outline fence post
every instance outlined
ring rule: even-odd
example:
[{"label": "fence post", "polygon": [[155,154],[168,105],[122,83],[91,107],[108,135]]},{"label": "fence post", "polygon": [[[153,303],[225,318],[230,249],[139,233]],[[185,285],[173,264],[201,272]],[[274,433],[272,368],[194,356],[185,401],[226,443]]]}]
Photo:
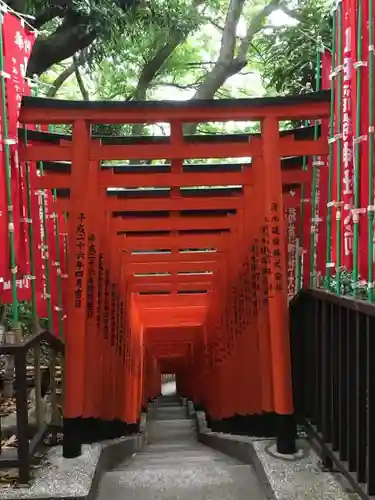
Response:
[{"label": "fence post", "polygon": [[18,442],[17,450],[19,463],[19,478],[20,484],[28,484],[30,476],[29,450],[28,429],[28,411],[27,388],[26,357],[26,351],[20,347],[16,352],[15,357],[16,400],[16,410]]}]

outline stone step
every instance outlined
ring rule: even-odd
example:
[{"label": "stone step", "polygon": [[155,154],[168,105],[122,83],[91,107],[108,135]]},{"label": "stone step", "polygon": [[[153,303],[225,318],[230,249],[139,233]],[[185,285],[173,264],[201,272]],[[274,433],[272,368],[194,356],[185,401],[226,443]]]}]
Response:
[{"label": "stone step", "polygon": [[154,410],[149,416],[155,420],[166,420],[183,419],[187,418],[186,411],[187,410],[178,408],[175,410],[163,410],[157,409],[159,410]]},{"label": "stone step", "polygon": [[107,472],[101,483],[98,500],[152,500],[264,500],[264,496],[250,466],[225,463],[221,465],[211,463],[206,465],[190,466],[182,460],[178,466],[174,467],[157,468],[141,467],[135,463],[134,468],[120,471]]},{"label": "stone step", "polygon": [[[251,467],[243,464],[217,451],[198,443],[194,421],[181,416],[185,409],[181,407],[177,411],[174,405],[166,405],[160,413],[160,407],[153,408],[153,415],[147,421],[148,443],[142,451],[119,465],[116,469],[106,473],[100,483],[97,500],[245,500],[264,500],[264,496]],[[164,416],[160,421],[158,416]]]}]

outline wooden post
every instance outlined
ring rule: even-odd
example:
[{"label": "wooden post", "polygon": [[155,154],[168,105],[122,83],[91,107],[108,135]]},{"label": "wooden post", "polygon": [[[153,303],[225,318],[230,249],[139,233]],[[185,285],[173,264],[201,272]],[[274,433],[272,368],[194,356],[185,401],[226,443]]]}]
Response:
[{"label": "wooden post", "polygon": [[[268,332],[263,330],[266,325],[259,320],[261,313],[264,318],[264,308],[257,308],[260,296],[259,291],[254,289],[255,277],[253,270],[253,261],[254,253],[252,250],[255,238],[258,238],[260,230],[260,212],[262,208],[261,180],[259,168],[262,164],[260,158],[253,158],[251,169],[252,173],[253,187],[245,186],[244,189],[243,229],[245,254],[242,260],[248,264],[247,268],[249,273],[247,284],[248,290],[244,284],[246,315],[244,324],[246,329],[243,335],[242,347],[238,357],[242,356],[244,367],[244,378],[246,381],[245,389],[248,393],[244,397],[247,409],[246,414],[258,414],[264,411],[262,395],[264,390],[264,383],[262,372],[264,372],[263,361],[260,350],[260,337],[265,337]],[[266,382],[270,383],[268,376]]]},{"label": "wooden post", "polygon": [[[260,272],[260,278],[256,284],[256,314],[255,321],[258,334],[258,344],[260,360],[260,378],[262,409],[265,412],[271,413],[275,410],[274,403],[274,393],[273,380],[271,375],[272,371],[272,364],[270,340],[270,323],[269,319],[270,313],[268,306],[268,271],[269,267],[268,256],[264,251],[268,251],[267,241],[262,241],[266,236],[263,231],[265,214],[267,209],[266,190],[266,176],[263,162],[261,158],[254,158],[252,166],[255,186],[253,204],[254,236],[253,236],[256,267],[254,275]],[[267,270],[267,275],[263,274]]]},{"label": "wooden post", "polygon": [[293,416],[293,400],[291,374],[291,359],[290,354],[287,288],[284,219],[282,188],[281,163],[280,154],[278,120],[273,117],[266,117],[262,123],[262,144],[266,194],[265,199],[267,204],[266,211],[266,225],[268,226],[271,273],[269,277],[269,308],[272,374],[274,390],[274,408],[279,417],[278,440],[277,444],[279,453],[292,453],[296,452],[295,441],[295,428]]},{"label": "wooden post", "polygon": [[63,454],[65,458],[73,458],[81,455],[81,443],[79,419],[83,414],[83,406],[85,389],[86,333],[86,308],[88,261],[88,232],[87,223],[89,198],[87,189],[89,176],[90,138],[90,124],[84,120],[76,120],[73,126],[71,180],[69,224],[69,239],[68,243],[69,251],[69,289],[67,317],[64,410],[64,435]]},{"label": "wooden post", "polygon": [[87,185],[89,193],[88,232],[88,246],[87,253],[88,263],[87,286],[86,317],[86,355],[87,361],[85,367],[85,388],[83,414],[84,418],[98,417],[99,415],[95,402],[96,398],[96,394],[100,389],[99,385],[101,377],[101,354],[99,344],[99,336],[96,318],[96,312],[98,300],[98,260],[100,233],[102,226],[104,205],[103,207],[103,195],[98,188],[98,180],[100,165],[98,161],[91,161],[89,165],[89,181]]}]

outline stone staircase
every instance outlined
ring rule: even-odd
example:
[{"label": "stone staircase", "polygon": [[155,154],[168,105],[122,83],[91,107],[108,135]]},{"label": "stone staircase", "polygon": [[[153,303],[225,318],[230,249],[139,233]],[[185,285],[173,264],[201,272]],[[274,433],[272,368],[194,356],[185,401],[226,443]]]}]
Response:
[{"label": "stone staircase", "polygon": [[106,473],[101,482],[98,494],[98,500],[258,500],[265,498],[251,467],[201,444],[197,440],[195,420],[187,417],[187,409],[177,397],[162,397],[150,406],[147,425],[148,443],[142,451],[120,465],[116,469]]}]

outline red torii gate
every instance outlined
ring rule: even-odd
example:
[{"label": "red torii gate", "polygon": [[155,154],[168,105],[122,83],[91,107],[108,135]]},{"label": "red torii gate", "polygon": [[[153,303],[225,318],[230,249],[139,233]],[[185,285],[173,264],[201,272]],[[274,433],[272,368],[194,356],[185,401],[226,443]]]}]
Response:
[{"label": "red torii gate", "polygon": [[[279,136],[279,121],[287,119],[319,119],[329,116],[329,100],[325,92],[292,98],[284,98],[187,102],[103,103],[87,103],[26,98],[20,114],[20,123],[31,124],[73,123],[72,141],[54,145],[32,144],[19,148],[22,161],[71,161],[71,173],[48,173],[38,180],[40,189],[70,189],[70,201],[60,200],[55,208],[69,213],[69,285],[72,292],[67,299],[68,326],[66,334],[65,433],[64,455],[74,457],[79,451],[78,421],[83,417],[115,418],[128,422],[136,422],[145,394],[150,393],[144,375],[151,365],[146,363],[144,341],[147,337],[147,324],[142,324],[142,310],[129,289],[129,272],[148,271],[189,272],[196,266],[201,270],[219,271],[208,308],[204,308],[206,324],[202,342],[208,347],[204,356],[210,356],[220,338],[215,339],[215,325],[220,324],[217,305],[223,301],[234,315],[222,332],[232,343],[231,324],[246,329],[251,315],[258,318],[252,339],[239,340],[246,348],[236,351],[241,365],[258,335],[264,344],[260,352],[263,365],[259,369],[257,360],[251,368],[254,381],[261,377],[263,394],[251,394],[248,409],[272,410],[282,417],[281,433],[285,449],[291,446],[290,417],[293,412],[289,352],[285,260],[285,235],[283,229],[283,186],[310,182],[311,172],[281,170],[281,158],[291,156],[328,155],[328,146],[324,137],[317,140],[296,140],[293,136]],[[223,268],[220,260],[183,262],[184,253],[169,262],[145,263],[124,258],[122,239],[127,243],[135,237],[118,238],[117,233],[153,231],[156,223],[150,219],[116,219],[105,214],[123,206],[122,200],[105,200],[107,188],[152,187],[171,187],[174,195],[164,206],[174,211],[193,205],[176,196],[176,189],[183,187],[224,185],[244,185],[244,204],[239,209],[241,216],[189,220],[181,216],[160,222],[161,231],[167,232],[171,238],[179,238],[182,231],[231,231],[225,236],[226,262]],[[270,244],[269,273],[263,277],[267,283],[267,300],[260,297],[261,288],[256,288],[257,302],[245,310],[232,301],[225,284],[232,282],[250,298],[248,277],[243,274],[249,261],[248,239],[258,240],[263,226],[274,236]],[[91,138],[90,123],[153,123],[161,121],[171,123],[171,137],[164,144],[104,144]],[[183,123],[228,120],[260,120],[262,128],[262,137],[251,137],[248,142],[228,141],[213,144],[185,139],[182,133]],[[182,171],[182,158],[253,157],[251,169],[232,173],[191,173]],[[164,158],[172,161],[172,172],[153,174],[116,173],[113,169],[99,169],[99,162],[129,158],[145,160]],[[185,344],[199,367],[199,377],[207,370],[221,370],[218,365],[211,369],[194,349],[194,340],[179,342],[174,351],[168,338],[155,343],[156,358],[179,358]],[[88,251],[92,246],[102,255],[108,283],[102,283],[95,274],[94,305],[88,299],[88,283],[96,272]],[[226,408],[212,399],[212,392],[200,387],[199,394],[205,397],[208,408],[218,416],[230,413],[239,401],[228,396]],[[98,300],[101,290],[111,296],[112,305],[109,311]],[[99,403],[92,389],[100,386],[106,396]],[[93,321],[87,310],[97,307],[99,322]],[[163,324],[173,308],[165,308],[159,323]],[[158,370],[153,364],[147,380],[151,381]],[[266,315],[270,327],[259,333]],[[219,383],[210,375],[207,380],[212,384]],[[187,392],[193,391],[192,385],[185,383]],[[127,390],[131,395],[130,402],[124,397]],[[153,204],[144,202],[150,212]],[[198,197],[195,210],[201,209]],[[242,314],[236,320],[236,309]],[[206,199],[202,206],[212,204]]]}]

